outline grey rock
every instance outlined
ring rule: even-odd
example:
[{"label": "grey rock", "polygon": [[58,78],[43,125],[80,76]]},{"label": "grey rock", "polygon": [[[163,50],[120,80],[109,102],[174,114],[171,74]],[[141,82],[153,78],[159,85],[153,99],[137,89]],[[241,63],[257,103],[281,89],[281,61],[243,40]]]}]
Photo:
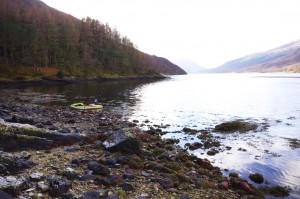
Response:
[{"label": "grey rock", "polygon": [[121,185],[122,190],[127,191],[134,191],[134,188],[130,183],[126,183],[126,182],[122,184]]},{"label": "grey rock", "polygon": [[62,174],[63,176],[67,177],[68,180],[73,180],[77,178],[78,176],[77,172],[73,169],[68,167],[68,168],[65,169]]},{"label": "grey rock", "polygon": [[160,180],[159,179],[159,183],[163,188],[167,189],[172,188],[174,183],[173,182],[170,178],[165,178]]},{"label": "grey rock", "polygon": [[31,154],[27,151],[23,151],[19,153],[18,157],[24,159],[28,160],[31,156]]},{"label": "grey rock", "polygon": [[34,121],[31,117],[27,117],[18,115],[13,115],[11,119],[10,118],[9,122],[17,123],[26,124],[33,124],[34,122]]},{"label": "grey rock", "polygon": [[151,174],[143,171],[142,170],[141,175],[145,177],[150,177],[151,175]]},{"label": "grey rock", "polygon": [[45,125],[41,123],[37,123],[33,126],[36,126],[38,128],[44,128],[45,126]]},{"label": "grey rock", "polygon": [[3,199],[13,199],[13,196],[5,192],[0,190],[0,198]]},{"label": "grey rock", "polygon": [[99,163],[94,161],[90,161],[88,164],[88,169],[92,170],[93,172],[93,173],[104,176],[109,176],[110,174],[110,173],[109,169],[105,166]]},{"label": "grey rock", "polygon": [[1,190],[12,195],[12,196],[16,196],[17,195],[21,192],[27,189],[28,189],[29,185],[28,181],[26,178],[22,177],[18,178],[14,176],[1,177],[0,175],[0,190]]},{"label": "grey rock", "polygon": [[126,179],[133,180],[135,177],[133,174],[125,172],[123,175],[123,178]]},{"label": "grey rock", "polygon": [[46,193],[49,189],[49,186],[47,182],[43,181],[39,182],[37,184],[37,190],[38,190],[44,193],[45,191]]},{"label": "grey rock", "polygon": [[45,178],[43,173],[38,172],[34,172],[36,173],[33,173],[29,176],[31,181],[33,181],[37,182],[43,180]]},{"label": "grey rock", "polygon": [[18,157],[10,153],[5,153],[7,152],[0,151],[0,174],[4,174],[8,172],[11,173],[20,172],[18,171],[23,170],[31,167],[35,164],[29,161]]},{"label": "grey rock", "polygon": [[52,176],[49,180],[49,195],[52,197],[59,197],[64,194],[68,192],[71,187],[72,189],[72,185],[70,181],[65,179],[61,179],[56,176]]},{"label": "grey rock", "polygon": [[89,174],[88,174],[81,176],[79,179],[79,181],[87,181],[94,180],[98,177],[97,176]]},{"label": "grey rock", "polygon": [[180,195],[180,199],[189,199],[191,198],[187,195],[184,194]]},{"label": "grey rock", "polygon": [[60,133],[56,131],[52,131],[45,129],[36,127],[29,124],[25,124],[13,123],[6,122],[2,119],[0,119],[0,144],[3,150],[10,151],[16,151],[32,149],[42,150],[46,149],[50,149],[51,147],[65,145],[70,145],[75,143],[81,141],[87,137],[81,134],[71,133]]},{"label": "grey rock", "polygon": [[98,177],[94,179],[94,184],[98,185],[109,186],[110,185],[110,181],[107,181],[109,180],[102,178]]},{"label": "grey rock", "polygon": [[123,130],[118,130],[113,133],[108,139],[103,142],[103,144],[107,150],[112,151],[117,151],[123,153],[131,154],[135,154],[139,156],[142,154],[141,142],[134,137],[130,131],[130,129],[121,129]]}]

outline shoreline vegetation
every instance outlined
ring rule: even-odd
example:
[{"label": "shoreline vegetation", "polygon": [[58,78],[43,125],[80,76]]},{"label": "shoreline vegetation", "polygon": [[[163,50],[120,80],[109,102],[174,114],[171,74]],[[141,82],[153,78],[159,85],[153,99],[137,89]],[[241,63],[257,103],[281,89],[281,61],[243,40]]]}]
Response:
[{"label": "shoreline vegetation", "polygon": [[[283,187],[256,187],[249,182],[240,178],[237,173],[230,173],[228,177],[223,176],[220,168],[213,166],[209,160],[189,154],[187,150],[177,146],[178,140],[174,139],[162,139],[161,135],[165,134],[164,127],[150,126],[148,130],[142,130],[138,124],[147,125],[149,121],[126,121],[120,116],[112,114],[105,110],[99,111],[83,111],[73,110],[69,107],[36,105],[29,102],[20,102],[12,96],[0,95],[0,140],[2,151],[0,151],[0,198],[60,198],[77,199],[100,198],[183,198],[263,198],[267,195],[281,197],[288,196],[290,189]],[[256,126],[245,121],[235,121],[218,125],[217,130],[226,129],[227,132],[236,131],[240,128],[244,130],[256,129]],[[263,176],[253,173],[252,178],[258,183],[264,181]],[[211,138],[206,132],[202,132],[203,139]],[[184,128],[184,132],[193,133],[193,129]]]},{"label": "shoreline vegetation", "polygon": [[26,86],[45,85],[64,84],[78,83],[82,82],[91,81],[116,81],[137,80],[160,80],[169,78],[169,77],[162,74],[156,73],[152,73],[154,74],[136,75],[129,76],[111,75],[104,75],[91,77],[75,76],[58,76],[60,75],[53,76],[44,76],[40,77],[26,76],[19,76],[12,78],[10,77],[0,78],[0,88],[6,86],[15,86],[19,85]]}]

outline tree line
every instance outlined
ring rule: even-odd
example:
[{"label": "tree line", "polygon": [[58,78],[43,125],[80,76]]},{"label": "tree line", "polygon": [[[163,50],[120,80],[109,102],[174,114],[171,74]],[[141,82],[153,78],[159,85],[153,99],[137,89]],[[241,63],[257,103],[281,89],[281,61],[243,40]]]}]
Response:
[{"label": "tree line", "polygon": [[116,28],[111,28],[108,24],[104,24],[97,20],[87,17],[80,20],[49,7],[45,4],[37,0],[0,0],[0,67],[6,67],[13,68],[26,67],[37,71],[42,67],[55,67],[71,75],[80,72],[85,75],[89,75],[97,71],[96,73],[124,75],[140,75],[154,73],[154,67],[159,68],[153,57],[136,49],[128,37],[121,35]]}]

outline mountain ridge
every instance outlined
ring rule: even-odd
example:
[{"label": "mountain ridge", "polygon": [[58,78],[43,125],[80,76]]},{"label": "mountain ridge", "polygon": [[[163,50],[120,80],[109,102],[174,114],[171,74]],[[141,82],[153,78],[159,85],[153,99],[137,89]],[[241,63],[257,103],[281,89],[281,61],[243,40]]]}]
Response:
[{"label": "mountain ridge", "polygon": [[229,61],[218,67],[209,70],[209,72],[225,73],[228,72],[300,72],[300,40],[297,40],[263,52],[247,55],[246,56]]}]

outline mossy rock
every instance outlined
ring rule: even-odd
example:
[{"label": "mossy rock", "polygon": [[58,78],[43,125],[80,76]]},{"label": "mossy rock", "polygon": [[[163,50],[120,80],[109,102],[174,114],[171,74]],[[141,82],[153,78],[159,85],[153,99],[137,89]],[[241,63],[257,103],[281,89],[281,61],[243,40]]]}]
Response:
[{"label": "mossy rock", "polygon": [[229,177],[238,178],[239,176],[239,174],[235,172],[231,172],[230,174],[229,172]]},{"label": "mossy rock", "polygon": [[253,182],[260,184],[264,182],[264,178],[263,175],[259,174],[260,173],[256,173],[254,174],[250,174],[249,177]]},{"label": "mossy rock", "polygon": [[257,129],[258,127],[258,125],[254,123],[247,122],[243,120],[233,120],[235,121],[225,122],[223,123],[215,126],[214,131],[217,132],[231,133],[236,132],[244,132],[253,131]]},{"label": "mossy rock", "polygon": [[213,149],[213,150],[208,151],[207,154],[208,155],[213,156],[217,154],[218,153],[220,152],[218,151]]},{"label": "mossy rock", "polygon": [[286,197],[290,195],[289,193],[291,192],[291,188],[289,187],[276,186],[274,187],[264,187],[258,188],[265,193],[265,194],[270,195],[277,197]]}]

